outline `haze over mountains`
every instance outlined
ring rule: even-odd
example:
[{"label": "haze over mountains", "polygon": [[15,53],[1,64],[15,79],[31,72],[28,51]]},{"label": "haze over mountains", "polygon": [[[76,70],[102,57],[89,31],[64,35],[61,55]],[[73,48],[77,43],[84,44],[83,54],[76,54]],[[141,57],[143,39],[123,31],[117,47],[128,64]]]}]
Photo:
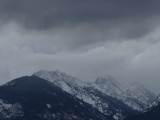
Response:
[{"label": "haze over mountains", "polygon": [[33,75],[19,78],[7,83],[0,87],[0,114],[2,120],[31,120],[31,118],[34,120],[49,120],[56,119],[75,120],[73,119],[82,120],[86,120],[90,119],[95,120],[122,120],[130,116],[137,115],[147,109],[151,103],[158,104],[153,101],[156,99],[156,95],[145,88],[144,86],[137,82],[132,84],[128,86],[125,86],[110,76],[103,77],[99,77],[93,82],[85,82],[75,77],[73,77],[57,70],[55,71],[40,70],[40,71],[33,73]]}]

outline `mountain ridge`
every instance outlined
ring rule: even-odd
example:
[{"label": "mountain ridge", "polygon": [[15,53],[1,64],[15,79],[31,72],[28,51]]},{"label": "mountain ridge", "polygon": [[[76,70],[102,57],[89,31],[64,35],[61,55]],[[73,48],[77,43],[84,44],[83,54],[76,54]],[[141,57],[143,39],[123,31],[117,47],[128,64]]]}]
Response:
[{"label": "mountain ridge", "polygon": [[94,108],[90,105],[86,103],[81,100],[76,98],[63,90],[52,83],[51,82],[36,76],[24,76],[11,81],[6,84],[2,86],[0,86],[0,120],[52,120],[57,119],[72,120],[76,120],[74,119],[81,120],[86,120],[90,119],[95,120],[107,120],[105,119],[114,120],[111,118],[107,117]]},{"label": "mountain ridge", "polygon": [[[124,93],[124,87],[117,81],[112,77],[111,76],[107,76],[107,78],[106,78],[102,77],[96,78],[98,79],[94,82],[96,83],[88,83],[80,80],[75,77],[73,77],[64,73],[57,71],[48,71],[42,70],[32,74],[37,76],[48,80],[52,82],[56,85],[61,88],[65,91],[80,99],[83,99],[83,101],[90,104],[101,112],[107,115],[109,113],[110,113],[109,116],[111,116],[115,118],[117,117],[116,114],[118,114],[118,116],[124,116],[121,118],[125,118],[127,114],[122,113],[125,112],[126,113],[129,111],[124,111],[122,109],[121,107],[116,108],[112,107],[110,109],[110,106],[116,106],[116,104],[111,102],[112,101],[108,102],[108,97],[112,97],[112,99],[116,99],[126,104],[125,106],[136,111],[142,111],[142,109],[146,108],[143,106],[146,106],[137,100],[138,99],[127,97],[129,96],[125,95],[122,98],[121,96],[126,93]],[[114,89],[115,88],[119,90],[122,89],[120,93],[119,94],[116,89],[115,91],[115,94],[110,93],[105,91],[104,87],[100,87],[96,84],[101,82],[103,86],[104,85],[107,85],[103,82],[107,79],[110,83],[115,85],[112,85],[117,87],[110,87]],[[94,93],[97,93],[97,90],[102,96],[106,96],[106,98],[105,99]],[[123,112],[116,112],[118,110],[122,110]],[[115,90],[110,89],[110,91],[114,91]],[[107,109],[108,113],[105,112]],[[112,111],[109,110],[112,108]],[[128,104],[125,103],[129,102],[128,103]],[[110,105],[109,107],[107,106]],[[107,87],[108,89],[108,86]]]},{"label": "mountain ridge", "polygon": [[125,119],[126,120],[159,120],[160,118],[160,113],[159,115],[160,111],[160,94],[151,105],[143,111],[143,113],[137,115],[131,116]]},{"label": "mountain ridge", "polygon": [[[82,120],[82,117],[89,117],[93,119],[99,119],[118,120],[122,120],[127,117],[135,115],[141,113],[136,109],[140,107],[139,106],[143,108],[146,105],[137,99],[146,101],[148,99],[141,99],[144,98],[150,98],[150,96],[146,96],[146,93],[150,94],[144,86],[138,83],[135,83],[126,89],[124,86],[111,76],[102,77],[98,77],[94,82],[90,83],[82,81],[75,77],[73,77],[57,70],[54,71],[41,70],[37,72],[30,76],[26,76],[15,79],[1,86],[0,87],[0,120],[22,120],[22,118],[29,119],[36,118],[32,120],[52,120],[53,118],[62,119],[59,114],[63,114],[61,110],[58,115],[52,108],[54,106],[56,109],[58,106],[54,104],[54,102],[59,104],[65,112],[65,120],[70,119],[72,120],[74,116],[80,120]],[[75,106],[79,106],[78,108],[85,108],[84,111],[87,111],[89,107],[88,115],[87,113],[81,114],[73,112],[75,114],[72,115],[67,112],[69,107],[64,104],[71,104],[70,102],[64,101],[65,98],[70,99],[74,104],[71,106],[72,111],[77,111],[77,108]],[[51,95],[54,95],[49,99],[46,100],[42,97],[46,96],[46,98]],[[44,103],[41,107],[39,99]],[[33,111],[37,111],[37,115],[33,114]],[[57,94],[59,97],[53,99]],[[30,104],[25,101],[31,101],[31,104]],[[95,112],[98,116],[93,115]],[[58,98],[62,102],[59,103]],[[125,103],[128,101],[129,105]],[[28,116],[26,118],[26,112]],[[73,106],[75,103],[77,105]],[[31,110],[32,112],[27,112]],[[60,110],[59,107],[57,110]],[[65,97],[63,97],[63,93]]]}]

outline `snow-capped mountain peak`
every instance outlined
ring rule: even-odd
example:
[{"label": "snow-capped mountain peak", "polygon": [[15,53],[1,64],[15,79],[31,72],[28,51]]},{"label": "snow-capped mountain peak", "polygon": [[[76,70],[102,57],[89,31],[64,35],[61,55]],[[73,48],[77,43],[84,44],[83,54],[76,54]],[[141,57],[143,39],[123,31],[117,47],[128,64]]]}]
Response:
[{"label": "snow-capped mountain peak", "polygon": [[108,75],[104,77],[98,77],[95,82],[95,84],[103,85],[107,85],[112,84],[114,86],[119,88],[120,90],[122,86],[115,78],[114,80],[114,77]]},{"label": "snow-capped mountain peak", "polygon": [[155,99],[155,94],[150,91],[149,90],[145,88],[145,86],[138,82],[135,82],[131,84],[132,85],[127,86],[125,93],[128,97],[131,97],[138,100],[140,102],[147,106],[149,104]]},{"label": "snow-capped mountain peak", "polygon": [[[129,114],[133,112],[132,110],[141,111],[145,108],[149,100],[154,99],[154,95],[146,89],[142,85],[138,83],[134,83],[132,84],[128,87],[125,86],[119,82],[114,78],[113,77],[108,75],[104,77],[99,77],[92,83],[88,83],[80,80],[75,77],[73,77],[57,70],[53,71],[41,70],[33,74],[34,75],[52,82],[53,83],[65,91],[89,104],[98,109],[98,110],[106,115],[111,116],[119,115],[123,118],[127,116],[127,114]],[[118,105],[118,104],[122,104],[122,102],[124,107]],[[122,115],[122,111],[124,112]],[[125,109],[123,108],[128,108],[126,109]],[[127,110],[127,109],[129,109],[131,110]],[[131,111],[130,112],[130,113],[127,112]]]},{"label": "snow-capped mountain peak", "polygon": [[[7,85],[0,86],[0,120],[80,120],[84,119],[89,120],[104,120],[108,119],[105,115],[101,113],[90,105],[85,103],[85,102],[69,94],[53,84],[47,80],[41,78],[36,76],[24,76],[19,78],[18,78],[6,84]],[[16,83],[11,85],[10,84],[10,83]],[[112,120],[114,119],[110,119],[108,120]]]},{"label": "snow-capped mountain peak", "polygon": [[[54,71],[41,70],[33,74],[34,75],[52,82],[53,83],[65,91],[78,98],[82,100],[87,103],[91,104],[93,107],[97,109],[101,112],[110,117],[114,116],[113,120],[115,117],[116,116],[121,116],[121,118],[125,118],[126,116],[130,114],[130,115],[134,113],[133,109],[126,105],[121,101],[114,98],[110,97],[106,94],[103,94],[106,92],[102,92],[102,91],[96,88],[98,88],[97,86],[80,80],[75,77],[73,77],[62,72],[56,71],[58,70]],[[113,77],[109,76],[105,77],[107,78],[99,78],[96,80],[97,84],[104,84],[104,82],[110,86],[109,84],[113,85],[116,90],[117,87],[117,92],[120,86],[120,85]],[[120,104],[124,104],[122,106],[118,105]],[[115,94],[117,93],[116,91]]]},{"label": "snow-capped mountain peak", "polygon": [[108,95],[111,95],[113,97],[119,97],[119,95],[121,95],[123,91],[123,86],[116,80],[111,76],[108,75],[104,77],[98,77],[95,82],[95,86],[96,85],[101,89],[106,91],[104,92]]},{"label": "snow-capped mountain peak", "polygon": [[135,82],[127,86],[125,86],[120,83],[112,77],[111,76],[107,76],[105,77],[98,77],[93,85],[104,93],[110,96],[121,100],[126,104],[136,110],[141,111],[146,108],[148,104],[149,104],[155,99],[155,95],[144,87],[141,83],[137,82]]},{"label": "snow-capped mountain peak", "polygon": [[139,82],[134,82],[130,84],[131,85],[126,86],[126,88],[132,91],[138,90],[136,91],[141,90],[147,89],[143,86],[145,85],[143,85]]},{"label": "snow-capped mountain peak", "polygon": [[83,87],[88,85],[84,82],[80,80],[75,77],[73,77],[57,70],[53,71],[41,70],[39,71],[34,73],[33,75],[34,75],[47,80],[53,82],[54,84],[62,89],[67,92],[72,94],[76,94],[73,88],[76,88],[80,90]]},{"label": "snow-capped mountain peak", "polygon": [[76,86],[76,85],[80,86],[86,84],[84,82],[76,78],[77,77],[72,77],[71,75],[67,75],[66,73],[61,72],[57,70],[53,71],[41,70],[39,71],[34,73],[33,75],[38,76],[38,77],[46,79],[52,82],[58,81],[56,82],[63,81],[68,84],[70,84]]}]

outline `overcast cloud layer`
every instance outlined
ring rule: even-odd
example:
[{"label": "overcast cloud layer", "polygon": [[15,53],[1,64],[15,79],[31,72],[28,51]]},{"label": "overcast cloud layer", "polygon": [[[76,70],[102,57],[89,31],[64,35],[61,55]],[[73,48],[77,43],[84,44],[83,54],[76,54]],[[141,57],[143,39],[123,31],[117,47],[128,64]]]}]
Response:
[{"label": "overcast cloud layer", "polygon": [[121,82],[128,82],[139,81],[156,93],[160,93],[160,73],[159,75],[160,67],[160,6],[160,0],[81,0],[5,0],[1,0],[0,3],[0,83],[2,84],[10,80],[23,75],[29,75],[41,69],[53,70],[57,69],[61,71],[77,77],[85,81],[94,81],[99,76],[111,75]]}]

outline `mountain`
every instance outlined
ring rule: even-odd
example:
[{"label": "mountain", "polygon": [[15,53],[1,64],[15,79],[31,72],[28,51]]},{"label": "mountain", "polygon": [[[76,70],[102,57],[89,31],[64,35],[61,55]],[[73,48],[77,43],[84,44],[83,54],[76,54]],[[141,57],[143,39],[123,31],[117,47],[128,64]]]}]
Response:
[{"label": "mountain", "polygon": [[100,89],[102,91],[106,94],[113,97],[117,98],[121,98],[121,94],[123,93],[123,86],[111,76],[107,75],[106,77],[98,77],[94,83],[95,83],[94,86],[98,86]]},{"label": "mountain", "polygon": [[143,111],[147,106],[153,102],[156,97],[155,94],[146,89],[144,86],[137,82],[131,84],[127,86],[122,85],[122,84],[117,81],[112,77],[111,76],[108,76],[104,77],[98,77],[94,83],[93,84],[95,87],[104,93],[114,98],[116,98],[120,100],[135,110],[139,111]]},{"label": "mountain", "polygon": [[160,96],[158,96],[156,100],[141,114],[134,116],[129,117],[124,120],[160,120]]},{"label": "mountain", "polygon": [[[107,116],[116,120],[120,120],[125,118],[125,117],[133,115],[139,113],[135,110],[134,110],[119,99],[115,98],[108,94],[107,94],[103,91],[101,91],[99,87],[94,84],[94,85],[91,83],[87,83],[80,80],[75,77],[73,77],[64,73],[57,71],[58,70],[54,71],[41,70],[33,74],[34,75],[47,80],[53,83],[58,87],[62,89],[72,95],[78,98],[91,105],[102,113],[103,113]],[[110,93],[113,94],[112,91],[112,86],[108,89],[110,89]],[[99,83],[101,82],[106,85],[105,81],[99,81]],[[113,87],[119,89],[117,85],[116,85]],[[97,82],[98,84],[98,79]],[[116,91],[115,92],[116,94]]]},{"label": "mountain", "polygon": [[160,105],[160,94],[154,101],[151,105],[150,103],[150,106],[143,112],[147,112],[156,107]]},{"label": "mountain", "polygon": [[0,120],[114,120],[111,118],[107,117],[97,110],[90,105],[75,97],[56,86],[52,83],[44,79],[40,78],[36,76],[26,76],[13,80],[2,86],[0,86]]},{"label": "mountain", "polygon": [[[155,100],[156,96],[156,95],[147,89],[141,84],[139,82],[135,82],[130,85],[126,87],[125,96],[126,94],[126,101],[128,101],[132,99],[132,100],[136,102],[134,102],[135,104],[135,109],[138,109],[142,111],[148,107],[148,105],[149,105]],[[131,107],[132,105],[132,104],[130,105]],[[130,104],[129,102],[128,106],[129,104]]]},{"label": "mountain", "polygon": [[129,116],[131,116],[141,113],[137,111],[141,111],[140,106],[143,108],[146,108],[147,104],[152,101],[151,97],[154,98],[154,94],[146,89],[144,86],[138,83],[134,83],[126,87],[120,83],[110,76],[102,77],[98,77],[94,83],[88,83],[66,74],[58,71],[59,70],[53,71],[42,70],[35,73],[31,76],[27,76],[16,79],[11,81],[0,87],[0,120],[51,120],[55,119],[74,120],[86,120],[90,119],[95,120],[121,120]]}]

